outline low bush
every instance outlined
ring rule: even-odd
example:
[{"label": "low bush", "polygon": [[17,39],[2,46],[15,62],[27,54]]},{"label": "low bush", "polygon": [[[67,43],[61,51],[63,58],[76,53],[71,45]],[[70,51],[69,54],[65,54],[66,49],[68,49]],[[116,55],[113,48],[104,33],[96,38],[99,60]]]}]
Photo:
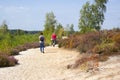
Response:
[{"label": "low bush", "polygon": [[99,68],[99,55],[97,54],[82,54],[82,57],[81,58],[76,60],[74,64],[67,65],[67,69],[72,69],[80,67],[82,69],[86,70],[93,69],[97,69],[98,66]]},{"label": "low bush", "polygon": [[76,34],[78,35],[73,35],[66,39],[60,41],[59,46],[59,47],[70,48],[75,48],[81,52],[82,54],[82,52],[86,52],[91,49],[92,49],[92,46],[93,48],[96,44],[100,44],[101,42],[100,37],[101,39],[101,37],[100,33],[96,32],[97,33],[92,32],[94,33],[80,34],[81,35]]},{"label": "low bush", "polygon": [[0,53],[0,67],[6,67],[13,66],[18,63],[18,60],[16,59],[12,56],[5,55],[5,53],[3,54],[4,53]]},{"label": "low bush", "polygon": [[10,52],[11,55],[18,55],[19,54],[19,50],[17,49],[12,49]]}]

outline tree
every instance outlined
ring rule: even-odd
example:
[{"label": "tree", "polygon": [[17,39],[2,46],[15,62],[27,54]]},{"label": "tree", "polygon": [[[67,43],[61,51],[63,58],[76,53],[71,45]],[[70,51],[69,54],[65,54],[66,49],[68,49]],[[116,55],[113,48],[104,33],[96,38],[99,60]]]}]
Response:
[{"label": "tree", "polygon": [[8,32],[8,24],[7,26],[6,21],[3,21],[2,25],[0,27],[0,32],[4,33]]},{"label": "tree", "polygon": [[94,12],[95,14],[96,12],[95,16],[96,20],[95,18],[96,22],[96,24],[95,29],[100,30],[102,24],[103,24],[105,17],[104,19],[104,14],[106,11],[106,5],[105,4],[109,1],[107,0],[95,0],[95,4],[92,5],[92,9]]},{"label": "tree", "polygon": [[95,3],[97,4],[95,4],[98,8],[99,11],[104,12],[106,11],[106,5],[105,4],[109,1],[107,0],[95,0]]},{"label": "tree", "polygon": [[61,28],[63,28],[62,23],[61,25],[60,23],[56,26],[55,33],[58,33]]},{"label": "tree", "polygon": [[46,15],[46,19],[44,27],[44,31],[43,32],[47,40],[47,42],[50,42],[51,35],[55,30],[56,21],[55,16],[53,12],[48,13]]},{"label": "tree", "polygon": [[59,23],[56,27],[55,32],[57,35],[57,36],[59,39],[63,37],[62,36],[64,33],[64,29],[62,25],[62,24]]},{"label": "tree", "polygon": [[103,25],[104,17],[104,12],[106,11],[106,7],[105,4],[106,4],[108,0],[95,0],[95,3],[91,4],[89,3],[91,2],[86,2],[85,6],[84,4],[83,7],[80,12],[81,14],[79,21],[79,28],[82,33],[90,32],[91,31],[95,30],[99,31],[101,27],[102,23]]},{"label": "tree", "polygon": [[65,35],[68,36],[74,33],[74,25],[72,24],[67,24],[67,26],[65,28]]},{"label": "tree", "polygon": [[56,22],[55,17],[53,12],[51,12],[46,14],[46,19],[44,27],[45,27],[45,30],[52,30],[53,33],[55,29],[55,26]]},{"label": "tree", "polygon": [[72,23],[70,26],[70,34],[73,34],[75,32],[74,29],[74,25]]}]

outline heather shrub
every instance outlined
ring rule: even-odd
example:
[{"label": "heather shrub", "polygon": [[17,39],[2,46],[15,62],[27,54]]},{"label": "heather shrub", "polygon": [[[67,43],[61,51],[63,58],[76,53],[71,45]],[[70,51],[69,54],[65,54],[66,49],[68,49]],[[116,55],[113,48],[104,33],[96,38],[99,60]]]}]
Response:
[{"label": "heather shrub", "polygon": [[38,48],[39,46],[39,42],[34,42],[30,43],[26,43],[22,46],[27,49],[34,48]]},{"label": "heather shrub", "polygon": [[19,54],[19,50],[17,49],[12,49],[10,52],[11,55],[18,55]]},{"label": "heather shrub", "polygon": [[8,58],[10,67],[11,66],[15,66],[13,65],[18,64],[18,60],[13,57],[14,56],[9,56]]},{"label": "heather shrub", "polygon": [[25,51],[26,49],[26,47],[24,47],[21,45],[17,46],[14,48],[20,52],[21,51]]},{"label": "heather shrub", "polygon": [[106,55],[103,56],[102,54],[100,57],[99,55],[99,61],[103,62],[108,60],[110,58]]},{"label": "heather shrub", "polygon": [[[38,48],[39,46],[39,42],[33,42],[32,44],[31,42],[32,48]],[[46,43],[46,45],[47,45],[47,44]]]},{"label": "heather shrub", "polygon": [[38,48],[39,47],[39,43],[37,42],[34,42],[30,43],[25,43],[24,45],[20,45],[16,47],[15,46],[15,50],[20,51],[18,52],[23,51],[24,51],[31,48]]},{"label": "heather shrub", "polygon": [[67,65],[67,69],[71,69],[78,68],[78,67],[83,70],[96,69],[97,69],[98,66],[99,68],[99,55],[97,54],[82,54],[82,57],[81,58],[76,60],[74,64],[71,64]]},{"label": "heather shrub", "polygon": [[100,33],[96,32],[92,32],[92,33],[83,34],[81,37],[80,41],[79,39],[80,43],[79,46],[77,48],[81,53],[86,52],[89,50],[90,50],[96,45],[101,43],[101,37]]},{"label": "heather shrub", "polygon": [[74,48],[78,48],[77,47],[80,43],[80,39],[81,39],[80,35],[76,34],[78,35],[73,34],[75,35],[70,36],[67,38],[60,40],[59,41],[58,45],[59,43],[59,47],[70,48],[70,49]]},{"label": "heather shrub", "polygon": [[13,66],[18,63],[18,59],[17,61],[13,56],[4,55],[6,54],[4,53],[1,54],[0,52],[0,67],[4,67]]},{"label": "heather shrub", "polygon": [[60,41],[59,42],[59,47],[70,48],[70,49],[74,48],[76,49],[81,53],[85,53],[91,51],[91,53],[96,53],[104,55],[109,55],[107,56],[118,54],[120,53],[120,30],[116,29],[118,30],[104,30],[97,32],[91,32],[84,34],[79,34],[75,35],[77,34],[72,35],[66,39],[64,39]]},{"label": "heather shrub", "polygon": [[65,49],[69,39],[63,39],[59,41],[59,45],[58,46],[60,47],[64,47]]},{"label": "heather shrub", "polygon": [[87,52],[85,51],[92,49],[90,48],[94,47],[94,45],[102,43],[101,42],[101,37],[102,37],[99,32],[90,32],[92,33],[81,34],[77,35],[79,34],[75,35],[73,35],[68,38],[69,39],[65,39],[61,41],[60,41],[59,45],[60,47],[71,48],[75,48],[79,50],[81,52]]},{"label": "heather shrub", "polygon": [[69,46],[71,48],[78,48],[76,47],[80,44],[81,36],[79,35],[74,35],[70,37],[69,36],[70,41]]},{"label": "heather shrub", "polygon": [[0,55],[0,67],[4,67],[9,66],[9,60],[6,58],[9,56],[4,55]]},{"label": "heather shrub", "polygon": [[94,52],[99,54],[108,55],[113,55],[114,53],[119,51],[119,48],[117,46],[116,47],[114,43],[105,43],[107,44],[103,43],[105,44],[96,45],[93,49]]},{"label": "heather shrub", "polygon": [[116,34],[115,34],[112,39],[112,40],[118,44],[120,44],[120,32]]},{"label": "heather shrub", "polygon": [[[59,46],[66,48],[74,48],[78,50],[79,50],[80,53],[84,53],[81,55],[88,54],[86,55],[81,57],[80,59],[76,60],[74,64],[71,64],[67,65],[68,70],[70,68],[76,68],[80,66],[80,68],[85,68],[83,69],[87,68],[86,69],[92,66],[94,67],[95,64],[97,68],[99,65],[99,63],[97,62],[101,61],[105,61],[109,59],[109,56],[118,55],[120,55],[120,31],[119,29],[115,30],[115,29],[113,30],[104,30],[97,32],[92,32],[84,34],[74,35],[71,36],[66,39],[65,39],[59,42],[62,42],[58,44],[61,45]],[[99,56],[94,56],[93,54],[97,54]],[[90,55],[92,56],[87,56]]]}]

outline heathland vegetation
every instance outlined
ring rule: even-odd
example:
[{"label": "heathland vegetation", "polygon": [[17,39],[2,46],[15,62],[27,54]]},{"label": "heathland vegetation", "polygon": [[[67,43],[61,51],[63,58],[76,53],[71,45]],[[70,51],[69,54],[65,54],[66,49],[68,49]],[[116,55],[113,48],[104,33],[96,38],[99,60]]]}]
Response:
[{"label": "heathland vegetation", "polygon": [[[120,55],[120,30],[119,28],[115,28],[111,30],[101,30],[101,25],[103,24],[104,20],[104,14],[106,10],[106,2],[107,4],[108,0],[95,0],[94,3],[90,4],[90,2],[86,2],[86,3],[83,7],[80,12],[79,24],[79,31],[74,31],[74,25],[72,24],[67,24],[67,26],[65,27],[55,19],[55,16],[53,12],[50,12],[46,14],[46,19],[45,21],[43,33],[45,37],[45,43],[46,45],[50,45],[51,39],[51,35],[52,33],[56,33],[57,35],[58,43],[59,47],[61,47],[69,49],[75,49],[81,53],[91,54],[97,54],[99,55],[99,59],[100,61],[104,61],[108,59],[109,56],[114,55]],[[19,54],[19,52],[30,48],[34,48],[39,47],[38,38],[40,31],[33,31],[15,30],[9,30],[7,25],[4,21],[3,23],[0,27],[0,67],[15,65],[15,64],[19,62],[13,57],[10,56],[12,55]],[[64,36],[68,37],[66,39],[62,39],[63,35]],[[84,59],[86,59],[91,57],[89,56]],[[81,62],[79,59],[77,62]],[[90,55],[92,56],[94,55]],[[84,61],[86,60],[82,60]]]},{"label": "heathland vegetation", "polygon": [[16,30],[9,30],[7,25],[4,21],[3,23],[0,27],[0,67],[11,66],[12,66],[18,63],[18,59],[17,61],[12,55],[16,55],[20,53],[18,52],[25,50],[29,48],[37,47],[39,46],[38,41],[38,31],[34,32],[36,31],[30,32],[31,31]]},{"label": "heathland vegetation", "polygon": [[63,47],[69,49],[75,49],[81,53],[82,55],[82,53],[95,54],[99,54],[101,58],[101,60],[106,60],[106,58],[109,58],[105,56],[120,55],[120,29],[118,28],[111,30],[104,30],[92,32],[87,33],[83,34],[77,33],[71,36],[66,39],[61,40],[59,43],[59,47]]}]

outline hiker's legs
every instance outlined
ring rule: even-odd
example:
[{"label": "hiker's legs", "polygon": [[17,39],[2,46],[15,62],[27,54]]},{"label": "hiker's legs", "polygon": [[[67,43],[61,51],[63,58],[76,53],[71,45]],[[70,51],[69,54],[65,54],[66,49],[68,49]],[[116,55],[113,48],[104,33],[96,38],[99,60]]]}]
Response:
[{"label": "hiker's legs", "polygon": [[40,50],[42,53],[42,47],[40,43]]},{"label": "hiker's legs", "polygon": [[44,45],[42,48],[42,53],[44,53]]},{"label": "hiker's legs", "polygon": [[56,42],[56,40],[52,40],[52,45],[55,46]]},{"label": "hiker's legs", "polygon": [[40,45],[40,50],[43,54],[44,52],[44,42],[41,42]]},{"label": "hiker's legs", "polygon": [[42,52],[42,47],[40,47],[40,51]]}]

